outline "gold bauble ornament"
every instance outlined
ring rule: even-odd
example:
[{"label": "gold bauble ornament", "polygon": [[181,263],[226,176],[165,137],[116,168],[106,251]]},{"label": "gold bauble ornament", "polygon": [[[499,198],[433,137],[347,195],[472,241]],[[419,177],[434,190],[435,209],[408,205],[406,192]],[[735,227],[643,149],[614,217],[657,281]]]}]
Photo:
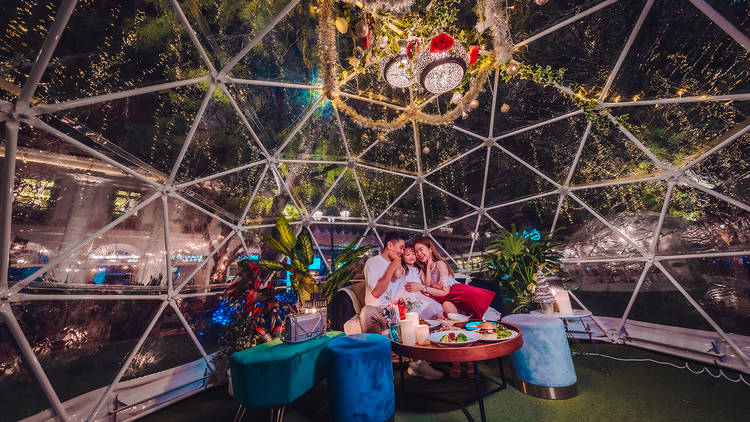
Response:
[{"label": "gold bauble ornament", "polygon": [[507,103],[503,103],[500,109],[500,110],[502,113],[506,113],[509,112],[510,108],[510,107]]},{"label": "gold bauble ornament", "polygon": [[505,72],[506,74],[511,76],[517,74],[519,70],[519,65],[515,62],[511,62],[506,68]]},{"label": "gold bauble ornament", "polygon": [[425,154],[429,154],[430,152],[430,148],[425,146],[422,151],[424,155]]},{"label": "gold bauble ornament", "polygon": [[368,36],[370,30],[367,22],[363,20],[362,20],[357,23],[355,27],[355,31],[358,37],[363,38],[367,36]]},{"label": "gold bauble ornament", "polygon": [[479,102],[477,99],[473,99],[475,100],[470,101],[469,106],[470,109],[474,110],[478,108],[479,106]]},{"label": "gold bauble ornament", "polygon": [[535,0],[535,4],[539,5],[540,6],[547,4],[549,0]]}]

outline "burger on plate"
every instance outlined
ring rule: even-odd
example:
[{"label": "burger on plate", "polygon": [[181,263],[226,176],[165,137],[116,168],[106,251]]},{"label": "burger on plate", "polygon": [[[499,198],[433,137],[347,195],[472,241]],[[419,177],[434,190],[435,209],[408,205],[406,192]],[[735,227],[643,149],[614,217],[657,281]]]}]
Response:
[{"label": "burger on plate", "polygon": [[483,322],[478,325],[477,332],[481,335],[483,340],[497,340],[496,326],[493,322]]}]

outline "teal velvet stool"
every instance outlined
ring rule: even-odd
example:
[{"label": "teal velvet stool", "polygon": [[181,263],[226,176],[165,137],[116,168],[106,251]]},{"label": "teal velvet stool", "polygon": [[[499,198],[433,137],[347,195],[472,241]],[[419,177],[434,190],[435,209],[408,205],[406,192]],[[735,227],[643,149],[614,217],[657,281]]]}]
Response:
[{"label": "teal velvet stool", "polygon": [[[264,407],[281,408],[274,411],[274,418],[280,420],[283,416],[283,408],[304,394],[328,375],[330,362],[326,345],[335,338],[343,336],[342,332],[335,331],[318,338],[295,344],[287,344],[277,340],[232,354],[229,360],[234,396],[245,408],[259,408]],[[241,418],[239,410],[236,419]]]},{"label": "teal velvet stool", "polygon": [[523,332],[523,346],[511,355],[515,378],[515,386],[524,393],[537,397],[549,399],[564,399],[577,396],[577,379],[567,339],[562,321],[556,317],[540,314],[516,314],[503,317],[503,321],[517,325]]},{"label": "teal velvet stool", "polygon": [[392,355],[390,341],[387,337],[377,334],[355,334],[333,340],[327,345],[331,355],[331,365],[328,381],[329,403],[329,413],[333,422],[383,422],[391,417],[395,410],[395,395],[393,377]]}]

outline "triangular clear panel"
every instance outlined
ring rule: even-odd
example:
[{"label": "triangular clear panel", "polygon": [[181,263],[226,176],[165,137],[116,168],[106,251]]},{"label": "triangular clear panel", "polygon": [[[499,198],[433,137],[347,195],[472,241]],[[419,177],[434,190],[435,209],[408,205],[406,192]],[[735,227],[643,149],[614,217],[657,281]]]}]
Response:
[{"label": "triangular clear panel", "polygon": [[261,182],[260,177],[263,173],[266,164],[259,164],[223,176],[187,186],[177,190],[178,193],[194,200],[200,204],[205,204],[213,210],[218,211],[231,222],[237,222],[244,211],[257,184]]},{"label": "triangular clear panel", "polygon": [[723,251],[735,251],[750,250],[750,241],[745,228],[750,218],[750,212],[689,186],[680,185],[675,187],[668,209],[669,218],[677,228],[671,236],[661,240],[670,246],[665,250],[664,246],[660,244],[660,253],[678,254]]},{"label": "triangular clear panel", "polygon": [[747,269],[750,264],[750,258],[748,254],[740,254],[733,256],[706,258],[665,260],[661,262],[670,273],[691,295],[721,328],[729,332],[739,335],[746,336],[750,335],[750,315],[749,311],[750,293],[747,289],[750,278]]},{"label": "triangular clear panel", "polygon": [[[713,331],[712,327],[698,312],[683,295],[658,268],[652,267],[649,271],[638,295],[628,316],[628,321],[625,326],[626,336],[639,339],[639,328],[637,322],[641,322],[702,330]],[[683,286],[694,299],[701,297],[701,293],[692,287]],[[680,272],[689,271],[688,267],[680,267]],[[668,270],[672,275],[674,266]]]},{"label": "triangular clear panel", "polygon": [[415,185],[390,208],[378,221],[379,224],[386,224],[394,226],[407,227],[418,229],[424,229],[423,204],[419,185]]},{"label": "triangular clear panel", "polygon": [[585,144],[571,181],[572,185],[583,185],[600,182],[647,177],[658,172],[658,167],[648,157],[645,152],[641,150],[618,129],[610,125],[609,133],[603,134],[596,129],[592,130]]},{"label": "triangular clear panel", "polygon": [[468,256],[472,245],[472,236],[474,236],[478,216],[474,215],[460,220],[448,225],[443,226],[431,232],[431,234],[456,261],[463,266],[463,263]]},{"label": "triangular clear panel", "polygon": [[[746,204],[750,204],[750,165],[743,157],[750,149],[750,134],[745,134],[688,170],[685,175],[690,180],[702,186]],[[750,125],[750,120],[745,122]]]},{"label": "triangular clear panel", "polygon": [[245,85],[237,83],[227,87],[237,102],[240,109],[258,137],[268,151],[272,151],[282,147],[286,141],[294,132],[295,128],[304,123],[305,116],[317,107],[321,93],[316,90],[270,86],[259,86]]},{"label": "triangular clear panel", "polygon": [[615,232],[606,224],[597,218],[579,203],[568,196],[563,201],[556,227],[564,227],[563,233],[566,237],[566,241],[562,248],[563,256],[568,257],[595,257],[600,258],[637,257],[641,256],[640,252],[628,239],[634,243],[622,229],[618,227],[619,233]]},{"label": "triangular clear panel", "polygon": [[542,66],[550,66],[556,69],[565,68],[563,83],[581,85],[587,88],[593,98],[598,96],[619,56],[644,5],[645,1],[632,1],[630,2],[617,2],[567,25],[548,35],[528,44],[525,51],[518,54],[518,59],[525,62]]},{"label": "triangular clear panel", "polygon": [[492,148],[489,164],[485,200],[488,206],[491,199],[494,204],[499,204],[526,197],[538,193],[548,192],[556,189],[553,184],[518,161],[497,148]]},{"label": "triangular clear panel", "polygon": [[414,184],[414,180],[409,178],[382,172],[366,168],[358,167],[354,169],[357,174],[367,206],[373,219],[378,217],[384,211],[403,193]]},{"label": "triangular clear panel", "polygon": [[[648,251],[651,246],[662,208],[668,184],[662,181],[647,182],[608,186],[575,191],[576,195],[641,247]],[[662,228],[661,236],[670,236],[680,231],[672,221],[666,222]],[[660,250],[668,249],[668,243],[664,241]]]},{"label": "triangular clear panel", "polygon": [[[153,315],[161,302],[160,300],[71,300],[67,301],[35,301],[14,303],[13,310],[26,337],[36,354],[43,369],[59,398],[63,402],[97,389],[108,386],[112,381],[135,344],[143,333],[149,322],[148,316]],[[71,294],[76,292],[69,290],[60,294]],[[133,318],[134,314],[142,317]],[[38,317],[45,314],[45,318]]]},{"label": "triangular clear panel", "polygon": [[[170,270],[174,286],[178,286],[185,282],[191,275],[195,274],[188,283],[188,288],[194,289],[209,288],[214,284],[225,284],[231,268],[242,249],[241,243],[230,227],[219,220],[202,212],[182,201],[174,198],[169,198],[168,202],[169,214],[169,229],[171,253],[171,266]],[[217,253],[210,255],[218,247]],[[232,236],[229,240],[224,242],[228,236]]]},{"label": "triangular clear panel", "polygon": [[313,160],[346,161],[347,157],[345,144],[332,106],[328,103],[317,109],[300,130],[282,151],[281,157],[296,160]]},{"label": "triangular clear panel", "polygon": [[[159,317],[142,346],[138,351],[123,375],[122,381],[125,381],[145,376],[182,365],[194,362],[200,365],[205,365],[205,362],[196,362],[202,360],[202,355],[190,336],[174,310],[171,306],[167,306]],[[146,320],[150,322],[154,315],[150,315]],[[195,382],[203,385],[204,380]]]},{"label": "triangular clear panel", "polygon": [[[115,5],[101,1],[78,3],[67,24],[69,30],[63,31],[50,62],[49,70],[43,76],[37,94],[47,102],[56,102],[98,95],[191,78],[208,74],[208,70],[189,38],[188,33],[175,15],[172,6],[167,2],[146,2],[131,6]],[[51,7],[49,13],[55,13]]]},{"label": "triangular clear panel", "polygon": [[[32,197],[40,193],[39,179],[32,177],[20,180],[17,211],[32,207],[39,219],[18,219],[11,249],[11,280],[21,281],[62,253],[80,244],[96,231],[119,218],[129,210],[152,197],[154,193],[150,187],[126,178],[107,178],[84,174],[75,174],[58,180],[65,194],[47,210],[34,208]],[[127,291],[131,294],[150,294],[165,288],[163,214],[161,202],[157,197],[135,213],[99,236],[89,241],[40,276],[22,291],[30,293],[41,292],[54,286],[64,290],[71,288],[86,289],[87,293],[102,294],[113,291]],[[45,235],[53,228],[62,235],[53,236]],[[51,190],[58,186],[56,181]]]},{"label": "triangular clear panel", "polygon": [[[462,198],[467,201],[478,205],[481,203],[487,152],[487,148],[483,147],[452,162],[448,160],[443,163],[441,167],[436,167],[431,174],[427,175],[426,180],[455,195]],[[493,184],[497,181],[493,179]]]},{"label": "triangular clear panel", "polygon": [[424,172],[428,172],[438,167],[439,165],[459,156],[464,153],[481,144],[482,140],[449,127],[419,124],[419,149],[418,153],[420,157],[422,170]]},{"label": "triangular clear panel", "polygon": [[578,148],[587,123],[586,119],[581,114],[567,119],[554,122],[536,129],[526,131],[520,134],[496,140],[498,143],[552,179],[562,184],[566,179]]},{"label": "triangular clear panel", "polygon": [[562,266],[571,278],[566,283],[566,288],[572,291],[587,307],[595,315],[621,319],[638,281],[643,271],[644,265],[643,261],[631,261],[629,262],[585,263],[567,263]]},{"label": "triangular clear panel", "polygon": [[[749,92],[750,88],[750,69],[747,65],[747,51],[691,3],[677,3],[667,0],[658,0],[654,4],[614,81],[613,88],[607,99],[628,101],[642,99],[665,98],[683,96],[697,96]],[[715,51],[722,51],[722,60],[716,60]]]},{"label": "triangular clear panel", "polygon": [[[474,207],[459,199],[440,190],[426,183],[422,185],[424,196],[426,210],[427,222],[428,228],[465,215],[474,211]],[[463,236],[470,232],[462,232]]]},{"label": "triangular clear panel", "polygon": [[483,217],[482,222],[483,225],[489,225],[489,230],[494,230],[494,224],[497,223],[510,230],[513,224],[519,230],[525,230],[530,233],[547,233],[551,228],[559,198],[556,194],[539,197],[531,197],[521,198],[509,205],[497,204],[498,205],[488,204],[487,213],[487,217]]},{"label": "triangular clear panel", "polygon": [[325,212],[325,210],[320,210],[318,206],[323,206],[327,194],[329,190],[339,178],[344,171],[347,171],[347,167],[342,165],[321,163],[322,164],[310,164],[295,162],[293,163],[283,163],[284,168],[282,173],[286,178],[286,183],[299,204],[307,214],[312,214],[316,209]]},{"label": "triangular clear panel", "polygon": [[[3,375],[0,379],[0,395],[4,398],[14,397],[14,400],[4,400],[3,412],[5,418],[12,421],[27,418],[51,407],[49,403],[45,398],[44,392],[26,362],[7,325],[3,322],[0,326],[0,367]],[[33,349],[35,344],[31,343]]]},{"label": "triangular clear panel", "polygon": [[620,119],[627,119],[627,126],[631,133],[661,160],[672,165],[681,165],[696,157],[733,133],[732,129],[736,130],[750,124],[750,105],[744,102],[701,102],[685,104],[662,104],[647,106],[614,108],[612,113]]},{"label": "triangular clear panel", "polygon": [[504,136],[529,126],[541,123],[547,120],[568,114],[579,110],[575,103],[565,94],[557,88],[544,86],[533,81],[515,78],[507,82],[501,81],[498,86],[493,131],[493,137]]},{"label": "triangular clear panel", "polygon": [[416,174],[417,170],[417,158],[415,154],[416,145],[414,139],[413,127],[410,124],[400,129],[392,131],[381,137],[378,137],[375,144],[370,146],[364,154],[360,157],[359,161],[364,164],[392,171],[401,172],[411,174]]}]

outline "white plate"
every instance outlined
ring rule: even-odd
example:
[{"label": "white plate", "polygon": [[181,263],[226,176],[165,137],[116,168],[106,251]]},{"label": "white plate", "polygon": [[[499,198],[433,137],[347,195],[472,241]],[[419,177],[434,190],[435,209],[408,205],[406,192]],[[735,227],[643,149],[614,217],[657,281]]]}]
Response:
[{"label": "white plate", "polygon": [[509,330],[512,332],[511,336],[495,339],[485,339],[483,338],[479,339],[482,341],[489,342],[497,342],[509,340],[518,336],[519,333],[513,330]]},{"label": "white plate", "polygon": [[468,316],[457,313],[448,313],[447,316],[450,319],[454,321],[461,322],[465,322],[469,320]]},{"label": "white plate", "polygon": [[438,326],[442,323],[441,322],[440,320],[432,320],[428,319],[424,321],[426,321],[430,327],[431,328]]},{"label": "white plate", "polygon": [[[445,346],[454,347],[460,347],[472,344],[480,340],[481,336],[475,332],[463,330],[451,330],[447,331],[438,331],[431,334],[429,336],[430,341],[436,344]],[[444,342],[440,341],[442,337],[450,334],[448,333],[462,334],[466,335],[468,341],[462,342]]]}]

